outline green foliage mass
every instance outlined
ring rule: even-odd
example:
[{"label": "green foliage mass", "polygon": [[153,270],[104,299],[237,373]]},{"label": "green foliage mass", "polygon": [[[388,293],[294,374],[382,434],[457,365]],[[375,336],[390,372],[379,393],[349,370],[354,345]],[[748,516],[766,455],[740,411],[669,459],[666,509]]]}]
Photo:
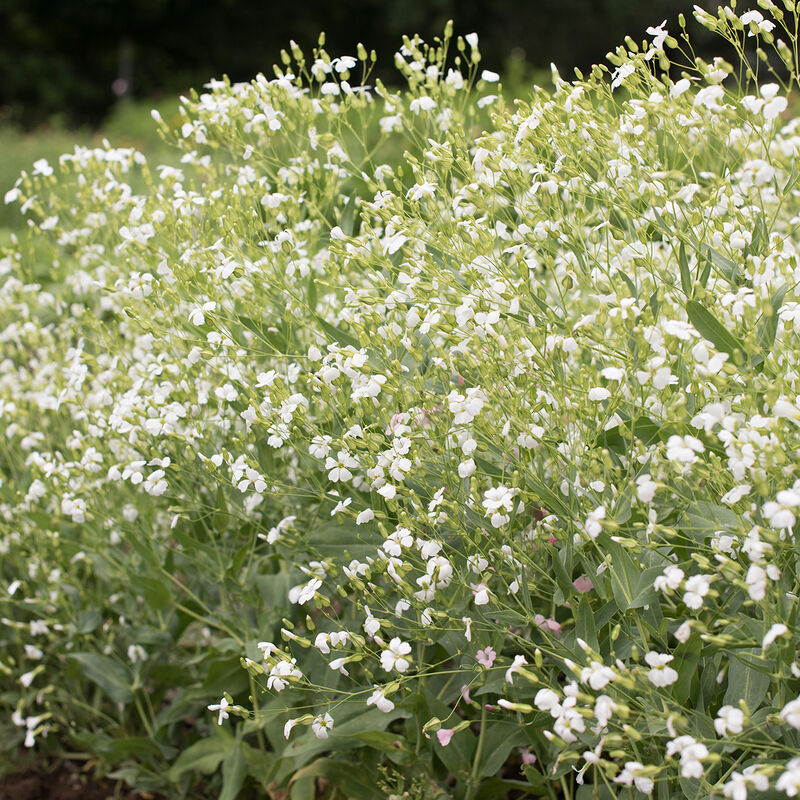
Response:
[{"label": "green foliage mass", "polygon": [[[700,22],[737,52],[737,61],[695,59],[687,34],[651,27],[644,48],[630,39],[585,78],[538,88],[511,105],[481,59],[477,36],[404,39],[395,63],[406,88],[393,91],[374,78],[370,53],[334,58],[323,48],[289,47],[273,80],[215,81],[154,122],[173,158],[154,164],[134,147],[77,147],[54,163],[38,158],[4,197],[27,220],[0,255],[0,416],[5,436],[0,458],[0,739],[4,747],[86,752],[103,772],[171,798],[246,798],[286,792],[292,798],[425,798],[794,797],[800,789],[799,552],[800,428],[798,120],[786,119],[788,91],[798,83],[798,9],[764,0],[758,13],[695,11]],[[743,49],[754,42],[765,53],[749,66]]]}]

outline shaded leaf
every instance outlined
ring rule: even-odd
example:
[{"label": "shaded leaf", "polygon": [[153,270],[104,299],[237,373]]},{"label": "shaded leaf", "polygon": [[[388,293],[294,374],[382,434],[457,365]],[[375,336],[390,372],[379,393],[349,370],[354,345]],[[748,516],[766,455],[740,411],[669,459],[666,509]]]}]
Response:
[{"label": "shaded leaf", "polygon": [[215,736],[210,738],[200,740],[183,751],[169,769],[167,776],[173,782],[179,781],[184,775],[196,772],[200,772],[207,775],[216,771],[225,758],[233,742],[230,737]]},{"label": "shaded leaf", "polygon": [[733,357],[737,351],[744,352],[744,344],[718,321],[708,309],[697,301],[689,300],[686,304],[687,314],[691,323],[703,337],[712,343],[719,351],[727,353]]},{"label": "shaded leaf", "polygon": [[[738,707],[739,700],[744,700],[750,712],[755,711],[764,699],[771,683],[771,678],[769,674],[755,669],[736,656],[731,656],[728,672],[728,685],[724,697],[724,704]],[[742,656],[746,653],[760,660],[761,652],[755,649],[742,651]]]},{"label": "shaded leaf", "polygon": [[115,702],[124,705],[134,698],[131,690],[132,678],[130,671],[126,666],[119,663],[106,656],[87,652],[70,654],[69,658],[78,662],[87,678],[96,684]]}]

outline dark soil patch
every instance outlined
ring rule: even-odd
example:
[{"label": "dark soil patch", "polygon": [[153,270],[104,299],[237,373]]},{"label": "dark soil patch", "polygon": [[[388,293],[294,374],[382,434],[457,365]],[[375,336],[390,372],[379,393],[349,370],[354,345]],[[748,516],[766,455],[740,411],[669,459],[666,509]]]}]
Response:
[{"label": "dark soil patch", "polygon": [[51,769],[43,765],[38,769],[28,769],[23,772],[12,773],[0,777],[0,800],[164,800],[150,793],[136,794],[115,785],[112,781],[96,779],[90,775],[80,771],[74,764],[65,763]]}]

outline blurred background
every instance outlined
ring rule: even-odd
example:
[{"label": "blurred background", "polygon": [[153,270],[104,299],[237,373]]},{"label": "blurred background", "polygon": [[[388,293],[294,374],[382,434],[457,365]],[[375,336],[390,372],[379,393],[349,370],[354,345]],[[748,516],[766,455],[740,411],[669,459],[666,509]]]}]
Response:
[{"label": "blurred background", "polygon": [[[20,172],[39,157],[56,158],[60,153],[105,135],[115,144],[158,148],[148,110],[154,106],[171,115],[180,93],[227,73],[233,80],[248,80],[260,71],[270,76],[281,49],[293,38],[309,53],[323,30],[328,34],[326,47],[332,55],[354,54],[358,41],[378,52],[378,73],[389,85],[396,82],[392,59],[404,33],[419,33],[426,41],[441,33],[448,18],[455,19],[455,33],[479,32],[483,67],[502,73],[506,91],[523,96],[534,80],[546,81],[551,61],[570,79],[573,67],[586,68],[599,61],[628,34],[641,42],[646,28],[667,19],[669,29],[677,32],[677,13],[683,10],[690,19],[692,0],[324,0],[304,0],[292,3],[259,0],[0,0],[0,197]],[[0,205],[0,228],[9,226],[10,211]],[[712,12],[719,4],[714,0],[698,0]]]}]

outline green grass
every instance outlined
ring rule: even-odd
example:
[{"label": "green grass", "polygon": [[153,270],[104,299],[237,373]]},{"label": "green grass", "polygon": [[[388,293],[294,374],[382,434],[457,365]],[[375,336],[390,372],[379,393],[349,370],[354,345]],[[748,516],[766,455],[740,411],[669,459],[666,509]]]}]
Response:
[{"label": "green grass", "polygon": [[[4,155],[0,161],[0,199],[10,189],[23,170],[29,170],[36,160],[43,158],[55,164],[63,153],[72,152],[76,146],[92,146],[107,138],[114,146],[135,147],[144,152],[155,164],[175,160],[175,153],[159,139],[150,111],[156,106],[165,118],[172,116],[178,108],[178,97],[160,100],[157,104],[149,101],[124,102],[117,105],[98,129],[80,128],[46,127],[27,132],[13,125],[0,125],[0,151]],[[8,207],[0,201],[0,245],[7,243],[12,233],[24,224],[17,204]]]}]

